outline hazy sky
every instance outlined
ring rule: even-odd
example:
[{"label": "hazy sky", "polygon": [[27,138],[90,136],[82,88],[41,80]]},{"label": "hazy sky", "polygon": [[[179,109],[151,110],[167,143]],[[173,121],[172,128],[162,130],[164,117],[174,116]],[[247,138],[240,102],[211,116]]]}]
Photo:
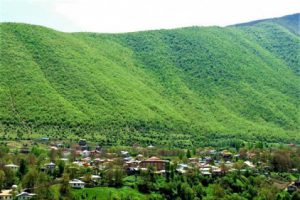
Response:
[{"label": "hazy sky", "polygon": [[79,31],[102,32],[125,32],[154,29],[183,27],[188,26],[204,26],[215,25],[222,26],[259,19],[281,16],[300,12],[300,0],[0,0],[0,21],[19,22],[42,25],[63,31]]}]

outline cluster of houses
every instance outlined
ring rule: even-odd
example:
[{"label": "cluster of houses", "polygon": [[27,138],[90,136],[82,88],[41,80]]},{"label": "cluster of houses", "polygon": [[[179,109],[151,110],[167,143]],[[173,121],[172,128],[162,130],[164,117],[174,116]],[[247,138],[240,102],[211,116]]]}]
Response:
[{"label": "cluster of houses", "polygon": [[[164,174],[166,171],[166,167],[173,162],[170,160],[165,160],[155,156],[145,156],[141,154],[131,156],[129,152],[124,150],[117,153],[111,153],[107,152],[103,153],[103,149],[101,147],[97,146],[91,151],[86,140],[82,139],[71,148],[66,148],[61,144],[50,144],[49,147],[50,151],[60,151],[60,160],[68,163],[74,167],[80,168],[81,167],[91,167],[95,173],[89,178],[97,185],[100,181],[101,177],[96,173],[101,170],[107,169],[117,163],[123,167],[124,171],[126,171],[128,175],[138,173],[143,170],[148,170],[149,166],[154,169],[156,174]],[[219,151],[219,152],[213,149],[210,149],[198,157],[189,158],[185,163],[176,163],[176,171],[183,174],[188,172],[191,169],[198,169],[203,176],[208,176],[210,177],[222,175],[238,170],[242,171],[251,170],[256,170],[256,165],[251,162],[251,159],[256,155],[253,153],[248,153],[247,156],[248,159],[244,160],[241,168],[237,169],[236,168],[234,160],[236,160],[241,156],[238,154],[233,154],[227,150]],[[16,195],[14,192],[16,190],[12,189],[10,190],[3,190],[0,195],[0,200],[5,199],[7,200],[12,199],[13,195],[17,197],[17,199],[27,199],[32,198],[35,194],[23,192]],[[84,188],[86,184],[84,181],[85,177],[79,177],[76,179],[70,180],[69,183],[72,188]],[[40,170],[47,172],[56,170],[57,165],[53,162],[46,162]],[[6,165],[4,166],[15,171],[20,167],[12,163]],[[23,146],[20,150],[21,153],[29,153],[29,150],[27,146]],[[289,190],[297,189],[300,186],[293,184],[289,185]],[[48,142],[49,138],[44,138],[42,141]],[[150,145],[147,149],[154,149],[154,146]]]},{"label": "cluster of houses", "polygon": [[20,192],[18,192],[18,187],[15,185],[13,185],[11,189],[2,190],[0,193],[0,200],[23,200],[30,199],[36,196],[36,194],[27,192],[26,191]]}]

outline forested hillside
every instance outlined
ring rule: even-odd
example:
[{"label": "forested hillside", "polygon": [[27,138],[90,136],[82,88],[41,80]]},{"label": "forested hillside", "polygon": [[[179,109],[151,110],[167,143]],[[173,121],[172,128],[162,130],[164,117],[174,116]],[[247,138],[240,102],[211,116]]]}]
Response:
[{"label": "forested hillside", "polygon": [[118,34],[78,33],[64,33],[43,27],[25,24],[9,23],[1,23],[0,92],[0,134],[2,138],[32,138],[46,136],[57,138],[85,138],[98,140],[104,144],[127,144],[138,143],[186,146],[196,144],[211,144],[232,139],[243,140],[256,140],[270,142],[292,142],[300,143],[299,108],[300,81],[299,77],[300,57],[299,53],[300,37],[291,27],[296,27],[300,21],[281,19],[289,22],[287,26],[271,20],[222,28],[218,27],[197,27]]}]

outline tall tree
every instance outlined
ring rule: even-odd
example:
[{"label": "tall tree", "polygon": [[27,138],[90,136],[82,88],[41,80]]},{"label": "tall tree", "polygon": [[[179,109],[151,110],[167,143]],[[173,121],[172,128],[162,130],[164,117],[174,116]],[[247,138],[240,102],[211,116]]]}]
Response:
[{"label": "tall tree", "polygon": [[69,183],[69,174],[64,173],[62,177],[61,187],[60,188],[60,192],[61,196],[60,199],[72,199],[71,191]]},{"label": "tall tree", "polygon": [[33,168],[28,171],[28,172],[24,177],[22,181],[22,184],[23,188],[26,188],[33,192],[35,187],[37,183],[38,171],[34,168]]},{"label": "tall tree", "polygon": [[0,191],[3,189],[5,180],[5,174],[3,170],[0,170]]}]

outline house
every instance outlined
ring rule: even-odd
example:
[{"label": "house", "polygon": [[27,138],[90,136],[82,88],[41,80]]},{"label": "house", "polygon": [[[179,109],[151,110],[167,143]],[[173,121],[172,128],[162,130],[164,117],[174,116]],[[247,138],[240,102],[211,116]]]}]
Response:
[{"label": "house", "polygon": [[256,155],[256,153],[247,152],[247,158],[249,159],[253,159]]},{"label": "house", "polygon": [[62,157],[64,157],[65,158],[70,156],[71,154],[72,153],[68,150],[64,150],[63,152],[62,150]]},{"label": "house", "polygon": [[128,167],[126,170],[127,175],[133,175],[139,172],[139,168],[133,167]]},{"label": "house", "polygon": [[122,157],[129,157],[129,152],[127,151],[121,151],[120,153]]},{"label": "house", "polygon": [[105,163],[105,159],[96,158],[93,160],[93,164],[96,165],[102,164]]},{"label": "house", "polygon": [[210,171],[212,169],[210,168],[200,168],[200,173],[204,176],[211,176],[212,175]]},{"label": "house", "polygon": [[98,145],[95,147],[95,150],[101,152],[102,151],[102,147]]},{"label": "house", "polygon": [[139,165],[140,168],[147,168],[151,166],[155,168],[158,171],[165,170],[166,164],[170,162],[166,160],[161,160],[160,158],[156,157],[151,157],[146,160],[141,161]]},{"label": "house", "polygon": [[189,158],[189,162],[192,163],[198,163],[199,162],[199,158]]},{"label": "house", "polygon": [[130,156],[129,157],[125,157],[124,156],[123,161],[126,162],[133,160],[134,159]]},{"label": "house", "polygon": [[224,174],[224,171],[220,168],[215,168],[217,169],[212,169],[212,174],[216,175],[220,175]]},{"label": "house", "polygon": [[57,146],[55,147],[59,148],[63,148],[65,146],[61,143],[59,143],[55,145]]},{"label": "house", "polygon": [[233,163],[229,161],[226,161],[225,164],[226,167],[231,168],[233,167]]},{"label": "house", "polygon": [[292,185],[290,185],[287,187],[287,191],[290,193],[292,193],[296,191],[297,191],[297,187],[296,186],[291,184]]},{"label": "house", "polygon": [[182,163],[180,164],[178,164],[176,171],[183,174],[187,172],[187,170],[191,168],[191,167],[186,164]]},{"label": "house", "polygon": [[69,181],[70,187],[78,189],[84,188],[85,184],[86,183],[82,181],[77,179],[72,179],[74,180]]},{"label": "house", "polygon": [[101,177],[98,175],[91,175],[91,181],[96,185],[98,185],[101,181]]},{"label": "house", "polygon": [[91,175],[91,180],[96,181],[94,182],[99,182],[101,178],[99,175]]},{"label": "house", "polygon": [[86,146],[87,144],[86,140],[84,139],[80,139],[78,143],[80,146]]},{"label": "house", "polygon": [[250,161],[245,161],[244,163],[247,167],[254,168],[256,166]]},{"label": "house", "polygon": [[224,159],[228,159],[232,158],[232,153],[227,150],[223,150],[221,153],[221,154]]},{"label": "house", "polygon": [[28,147],[26,146],[28,145],[23,145],[20,149],[20,153],[27,154],[30,152]]},{"label": "house", "polygon": [[89,148],[87,144],[87,141],[84,139],[80,139],[78,143],[80,147],[80,148],[83,152],[83,150],[88,150]]},{"label": "house", "polygon": [[89,157],[84,157],[86,158],[82,158],[81,161],[84,163],[90,163],[91,162],[91,158]]},{"label": "house", "polygon": [[144,156],[142,154],[138,154],[136,157],[137,160],[142,160]]},{"label": "house", "polygon": [[101,154],[101,151],[97,150],[92,150],[91,152],[90,150],[90,155],[93,156],[95,156]]},{"label": "house", "polygon": [[[99,183],[101,179],[102,178],[98,175],[91,175],[90,178],[91,181],[95,183]],[[83,177],[80,177],[80,179],[84,181],[85,179],[84,175]]]},{"label": "house", "polygon": [[213,149],[211,151],[210,149],[208,153],[211,155],[216,155],[217,153],[217,151]]},{"label": "house", "polygon": [[51,162],[47,164],[45,164],[45,169],[48,171],[53,171],[55,169],[56,165],[52,162]]},{"label": "house", "polygon": [[59,148],[55,146],[51,146],[50,149],[50,150],[57,151],[58,149]]},{"label": "house", "polygon": [[77,165],[75,166],[82,167],[83,166],[83,162],[78,161],[74,161],[74,162],[71,163],[75,165]]},{"label": "house", "polygon": [[8,190],[2,190],[0,193],[0,200],[13,200],[13,195],[12,191],[13,193],[12,189]]},{"label": "house", "polygon": [[205,156],[203,160],[201,158],[201,161],[205,161],[203,162],[209,163],[213,161],[213,160],[210,156],[206,156],[206,158]]},{"label": "house", "polygon": [[21,200],[30,199],[36,196],[36,194],[26,192],[22,192],[18,194],[17,193],[16,198],[17,200]]},{"label": "house", "polygon": [[13,171],[17,171],[19,167],[18,165],[12,164],[8,164],[6,165],[5,166],[5,167],[11,169]]},{"label": "house", "polygon": [[125,166],[128,168],[135,168],[139,166],[140,161],[136,160],[130,160],[126,162],[125,161]]},{"label": "house", "polygon": [[86,150],[83,150],[81,153],[82,156],[85,157],[89,157],[90,155],[90,151]]},{"label": "house", "polygon": [[49,138],[48,137],[47,137],[40,138],[40,141],[43,142],[48,142],[49,140]]}]

